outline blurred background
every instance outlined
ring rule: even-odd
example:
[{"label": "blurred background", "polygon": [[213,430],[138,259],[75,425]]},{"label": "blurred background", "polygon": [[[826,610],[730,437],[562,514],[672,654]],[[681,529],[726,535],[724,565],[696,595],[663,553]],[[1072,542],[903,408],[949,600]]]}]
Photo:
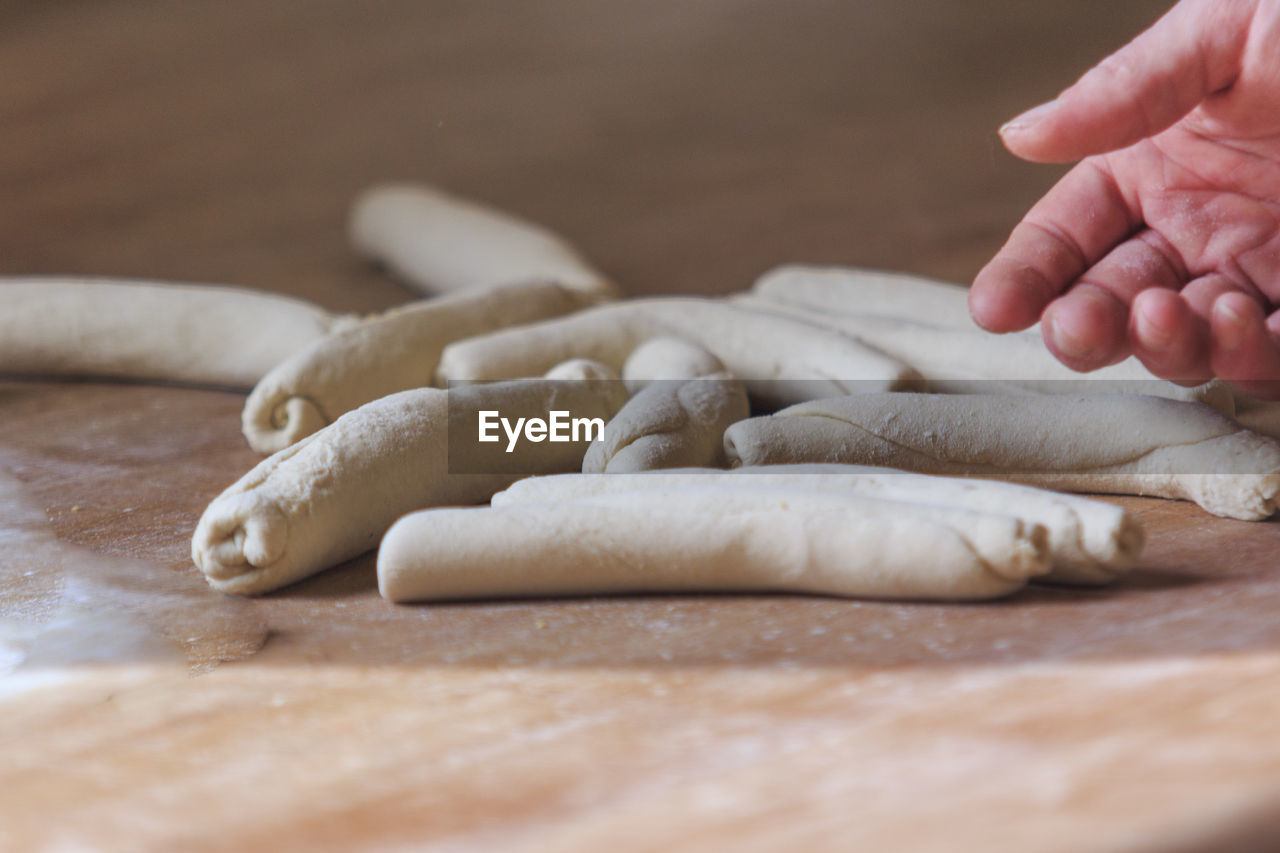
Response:
[{"label": "blurred background", "polygon": [[1154,20],[1169,4],[1142,0],[948,2],[940,0],[660,0],[628,3],[593,0],[310,2],[64,2],[0,5],[0,129],[0,272],[124,275],[241,284],[306,295],[338,310],[377,310],[410,295],[358,261],[343,233],[347,206],[359,189],[386,180],[423,180],[526,216],[562,232],[633,293],[739,290],[771,265],[792,260],[904,269],[966,283],[1060,170],[1018,163],[1000,147],[995,128],[1022,109],[1051,97],[1082,71]]}]

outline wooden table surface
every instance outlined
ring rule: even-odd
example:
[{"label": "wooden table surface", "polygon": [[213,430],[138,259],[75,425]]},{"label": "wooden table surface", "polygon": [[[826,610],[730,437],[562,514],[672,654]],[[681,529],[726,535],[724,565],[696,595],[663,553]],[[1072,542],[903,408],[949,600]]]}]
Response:
[{"label": "wooden table surface", "polygon": [[[1129,850],[1269,849],[1280,830],[1280,525],[1215,520],[1188,504],[1128,499],[1152,537],[1140,569],[1110,590],[1031,589],[1004,602],[976,605],[876,603],[782,596],[641,597],[414,606],[381,601],[369,556],[261,600],[213,594],[189,561],[189,535],[208,500],[257,461],[238,433],[241,394],[103,383],[0,383],[0,850],[620,849]],[[0,7],[0,274],[79,273],[235,283],[302,295],[337,310],[377,311],[411,295],[355,257],[344,240],[345,208],[361,187],[391,179],[425,180],[533,218],[566,234],[632,293],[735,291],[773,264],[798,260],[897,268],[966,282],[1059,171],[1014,162],[993,133],[1000,121],[1052,94],[1159,14],[1163,3],[780,0],[288,3],[27,2]]]}]

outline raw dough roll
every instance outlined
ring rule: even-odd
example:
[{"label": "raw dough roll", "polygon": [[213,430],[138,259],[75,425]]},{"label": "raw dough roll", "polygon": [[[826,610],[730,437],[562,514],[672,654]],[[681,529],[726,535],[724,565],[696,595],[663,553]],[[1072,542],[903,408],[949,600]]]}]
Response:
[{"label": "raw dough roll", "polygon": [[491,333],[449,345],[441,356],[439,375],[444,380],[493,380],[540,374],[553,364],[575,356],[589,357],[619,371],[629,354],[647,339],[670,336],[694,342],[716,356],[733,375],[743,380],[753,401],[766,408],[856,390],[890,390],[914,385],[918,377],[910,368],[849,336],[805,321],[701,298],[655,298],[599,306],[565,317]]},{"label": "raw dough roll", "polygon": [[723,432],[729,425],[750,415],[745,386],[725,370],[717,358],[703,348],[680,339],[658,338],[641,345],[628,358],[622,370],[634,395],[606,426],[603,435],[591,444],[583,460],[583,471],[612,473],[704,465],[724,467]]},{"label": "raw dough roll", "polygon": [[[544,378],[560,380],[597,381],[619,382],[620,378],[617,373],[601,363],[583,358],[576,358],[565,361],[554,367],[545,374]],[[626,399],[625,385],[622,391],[614,391],[618,400]]]},{"label": "raw dough roll", "polygon": [[635,394],[607,425],[601,438],[592,443],[583,460],[583,471],[616,473],[689,466],[724,466],[723,435],[728,426],[749,416],[749,405],[743,384],[727,374],[681,381],[664,380],[651,383]]},{"label": "raw dough roll", "polygon": [[607,299],[618,295],[617,288],[589,264],[565,240],[539,225],[424,185],[393,184],[367,190],[354,202],[350,222],[350,237],[358,250],[389,268],[415,289],[431,294],[469,288],[532,281],[547,281]]},{"label": "raw dough roll", "polygon": [[648,472],[632,475],[568,474],[525,478],[492,497],[494,508],[526,503],[558,503],[597,495],[659,489],[677,492],[691,486],[708,485],[823,490],[842,495],[883,499],[1012,516],[1046,527],[1051,569],[1041,580],[1072,584],[1105,584],[1134,566],[1145,538],[1139,519],[1120,507],[1098,501],[1003,482],[930,476],[867,466],[828,464],[801,464],[736,468],[728,472],[702,468]]},{"label": "raw dough roll", "polygon": [[1280,439],[1280,402],[1260,400],[1243,394],[1237,394],[1235,398],[1235,420],[1249,430],[1268,437]]},{"label": "raw dough roll", "polygon": [[776,488],[754,489],[736,485],[730,488],[693,486],[674,491],[637,491],[554,504],[523,504],[494,509],[439,510],[415,513],[398,521],[383,539],[378,558],[379,588],[392,601],[638,592],[709,591],[790,591],[873,598],[966,600],[998,597],[1017,590],[1047,567],[1045,529],[1010,517],[884,501],[837,497],[828,492]]},{"label": "raw dough roll", "polygon": [[481,474],[463,473],[485,467],[488,446],[449,440],[449,425],[473,422],[479,409],[495,409],[510,417],[543,417],[556,406],[584,417],[610,418],[625,399],[617,381],[595,382],[527,380],[467,388],[464,394],[437,389],[408,390],[377,400],[344,415],[327,427],[263,461],[211,503],[198,524],[192,543],[192,557],[217,590],[245,594],[266,592],[301,579],[373,548],[384,531],[398,516],[420,507],[479,503],[520,476],[519,471],[557,472],[579,470],[586,443],[522,443],[510,458],[510,469]]},{"label": "raw dough roll", "polygon": [[282,360],[348,322],[304,300],[240,288],[107,279],[36,277],[0,279],[0,375],[98,377],[241,388],[251,388],[264,374]]},{"label": "raw dough roll", "polygon": [[1190,388],[1153,377],[1135,358],[1085,374],[1077,373],[1059,362],[1045,346],[1038,331],[998,335],[958,323],[935,325],[908,317],[842,313],[826,307],[812,308],[768,301],[755,296],[739,296],[733,298],[733,304],[779,313],[844,332],[911,366],[923,377],[930,390],[947,393],[1066,394],[1070,395],[1109,393],[1142,394],[1187,401],[1204,402],[1229,415],[1234,411],[1234,395],[1224,383],[1214,381]]},{"label": "raw dough roll", "polygon": [[683,380],[719,374],[725,372],[724,364],[704,347],[683,339],[671,337],[658,337],[641,344],[628,355],[621,369],[621,374],[629,392],[636,393],[651,382],[661,380]]},{"label": "raw dough roll", "polygon": [[751,292],[771,303],[796,306],[824,313],[879,315],[908,319],[937,326],[967,329],[976,329],[968,310],[968,289],[962,286],[897,272],[841,267],[825,267],[795,264],[787,264],[768,271],[754,283]]},{"label": "raw dough roll", "polygon": [[1069,491],[1147,495],[1191,500],[1215,515],[1251,520],[1266,518],[1275,510],[1280,484],[1280,443],[1252,433],[1206,405],[1137,395],[1041,396],[868,394],[802,403],[771,416],[738,422],[725,432],[726,452],[731,464],[752,465],[812,462],[834,462],[878,465],[928,473],[997,477]]},{"label": "raw dough roll", "polygon": [[346,412],[378,398],[398,391],[432,386],[441,351],[450,342],[492,330],[568,313],[597,302],[594,296],[555,284],[534,282],[479,288],[396,308],[333,333],[292,355],[264,376],[247,399],[242,418],[243,432],[252,448],[261,453],[275,452],[322,428]]}]

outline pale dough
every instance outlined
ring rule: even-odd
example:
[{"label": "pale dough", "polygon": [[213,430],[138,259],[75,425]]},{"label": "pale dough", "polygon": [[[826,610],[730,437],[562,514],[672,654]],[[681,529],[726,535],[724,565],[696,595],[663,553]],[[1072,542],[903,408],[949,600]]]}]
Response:
[{"label": "pale dough", "polygon": [[720,374],[726,372],[724,365],[715,355],[702,346],[683,339],[672,337],[657,337],[644,342],[630,352],[621,368],[621,375],[630,393],[636,393],[651,382],[661,380],[683,380]]},{"label": "pale dough", "polygon": [[968,288],[961,286],[903,273],[857,268],[787,264],[768,271],[753,283],[751,292],[769,302],[842,314],[880,315],[914,320],[936,326],[969,329],[976,328],[968,312]]},{"label": "pale dough", "polygon": [[938,477],[866,466],[830,464],[801,464],[736,468],[728,472],[702,468],[649,472],[631,475],[569,474],[525,478],[492,497],[494,508],[533,503],[551,504],[599,495],[658,489],[676,491],[691,486],[707,485],[826,490],[843,495],[892,500],[1013,516],[1047,528],[1051,568],[1042,580],[1073,584],[1106,584],[1134,566],[1145,538],[1139,519],[1120,507],[1098,501],[997,481]]},{"label": "pale dough", "polygon": [[870,464],[928,473],[998,477],[1070,491],[1135,494],[1192,500],[1213,514],[1249,520],[1266,518],[1275,510],[1280,484],[1280,443],[1242,429],[1237,423],[1206,405],[1146,396],[1117,395],[1061,396],[937,395],[904,393],[859,395],[807,402],[766,417],[743,420],[725,431],[726,452],[731,464],[752,465],[810,462]]},{"label": "pale dough", "polygon": [[1236,403],[1235,419],[1243,426],[1252,431],[1273,438],[1280,439],[1280,402],[1260,400],[1243,394],[1237,394],[1235,399]]},{"label": "pale dough", "polygon": [[[456,390],[416,389],[387,396],[345,414],[330,425],[266,459],[215,499],[201,517],[192,542],[192,557],[216,589],[234,593],[262,593],[296,581],[376,547],[379,537],[398,516],[420,507],[479,503],[523,474],[579,470],[586,443],[521,443],[516,453],[503,457],[501,445],[483,445],[459,439],[449,442],[450,424],[474,424],[479,409],[495,409],[510,417],[544,416],[553,408],[567,409],[579,416],[609,419],[626,399],[619,381],[582,382],[554,380],[515,381]],[[495,471],[488,474],[467,473],[484,469]]]},{"label": "pale dough", "polygon": [[595,359],[618,371],[634,348],[653,337],[674,337],[693,342],[716,356],[729,372],[743,381],[754,403],[766,408],[857,390],[890,390],[913,386],[919,376],[904,364],[843,333],[809,322],[705,299],[688,297],[640,299],[594,307],[569,316],[494,332],[448,345],[441,356],[439,374],[443,380],[493,380],[540,374],[553,364],[577,356]]},{"label": "pale dough", "polygon": [[545,228],[506,213],[422,185],[392,184],[367,190],[353,203],[349,231],[356,249],[385,265],[415,289],[431,294],[469,288],[534,281],[551,282],[603,298],[617,297],[618,289],[588,263],[565,240]]},{"label": "pale dough", "polygon": [[[875,314],[842,313],[827,307],[810,307],[747,295],[732,298],[733,303],[762,310],[770,310],[842,331],[908,364],[922,376],[930,390],[947,393],[982,393],[1089,394],[1114,393],[1142,394],[1207,403],[1229,415],[1234,412],[1234,398],[1229,388],[1218,380],[1189,388],[1153,377],[1139,361],[1132,359],[1085,374],[1075,372],[1058,361],[1044,344],[1038,331],[998,335],[956,322],[935,325],[909,317]],[[930,303],[922,301],[921,305],[934,305],[933,311],[923,310],[924,316],[936,316],[946,300]]]},{"label": "pale dough", "polygon": [[603,435],[592,443],[583,459],[583,471],[614,473],[676,467],[724,466],[723,433],[729,425],[750,415],[745,386],[724,369],[717,358],[703,348],[679,339],[657,338],[640,345],[623,365],[623,375],[633,396],[606,426]]},{"label": "pale dough", "polygon": [[720,591],[789,591],[872,598],[950,600],[986,599],[1009,594],[1048,569],[1046,529],[1008,516],[843,496],[820,490],[750,487],[744,479],[725,486],[690,486],[599,495],[566,502],[418,512],[397,521],[384,537],[378,556],[379,589],[392,601],[645,592]]},{"label": "pale dough", "polygon": [[249,389],[282,360],[354,320],[336,316],[305,300],[242,288],[91,278],[32,277],[0,279],[0,375],[98,377]]},{"label": "pale dough", "polygon": [[[561,363],[545,373],[544,378],[550,379],[567,380],[620,382],[620,378],[616,372],[601,363],[586,358],[574,358]],[[618,400],[625,399],[625,384],[622,391],[615,389],[611,392]]]},{"label": "pale dough", "polygon": [[261,453],[276,452],[325,426],[344,413],[380,397],[403,390],[432,386],[441,351],[448,343],[488,331],[568,313],[595,303],[597,296],[550,283],[532,282],[481,287],[402,306],[329,334],[286,359],[262,378],[248,398],[242,415],[242,430],[251,447]]}]

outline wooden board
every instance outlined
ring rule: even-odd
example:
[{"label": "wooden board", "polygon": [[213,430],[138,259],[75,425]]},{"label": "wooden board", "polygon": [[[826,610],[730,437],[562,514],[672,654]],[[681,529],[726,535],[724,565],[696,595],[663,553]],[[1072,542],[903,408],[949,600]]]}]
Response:
[{"label": "wooden board", "polygon": [[[1280,830],[1280,526],[1213,519],[1188,504],[1127,499],[1152,532],[1141,569],[1110,590],[1031,589],[1004,602],[976,605],[870,603],[787,596],[692,596],[395,606],[379,599],[369,557],[260,600],[213,594],[189,562],[189,533],[206,503],[256,461],[239,436],[240,394],[103,383],[0,383],[0,673],[0,848],[7,849],[647,849],[1265,849]],[[337,310],[378,310],[410,295],[352,256],[341,233],[347,202],[362,186],[392,178],[426,179],[543,221],[569,236],[633,292],[728,292],[783,261],[859,263],[967,280],[1058,171],[1018,164],[999,151],[993,130],[1004,118],[1050,94],[1157,14],[1161,4],[731,2],[311,3],[13,3],[0,12],[8,69],[1,87],[0,272],[138,275],[247,284],[307,296]]]}]

